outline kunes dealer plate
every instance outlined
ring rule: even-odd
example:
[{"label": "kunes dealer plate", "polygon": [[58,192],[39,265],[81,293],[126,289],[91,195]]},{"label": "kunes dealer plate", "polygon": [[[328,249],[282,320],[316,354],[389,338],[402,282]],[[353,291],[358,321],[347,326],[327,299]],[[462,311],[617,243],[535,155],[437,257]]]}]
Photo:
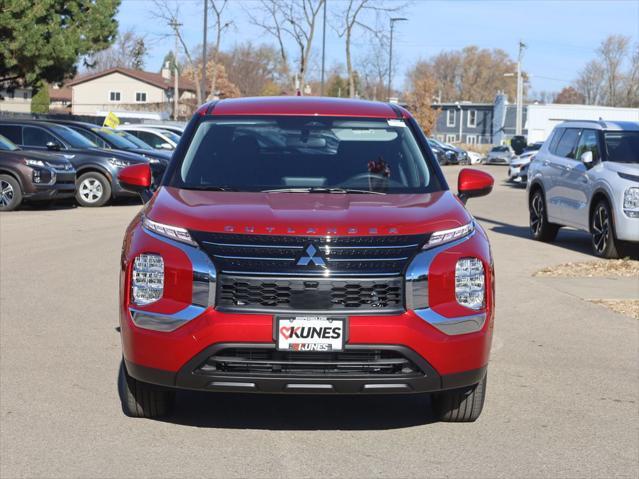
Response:
[{"label": "kunes dealer plate", "polygon": [[343,350],[345,339],[345,318],[337,318],[321,316],[296,316],[292,317],[276,317],[277,349],[291,351],[311,351],[315,352],[326,351],[339,351]]}]

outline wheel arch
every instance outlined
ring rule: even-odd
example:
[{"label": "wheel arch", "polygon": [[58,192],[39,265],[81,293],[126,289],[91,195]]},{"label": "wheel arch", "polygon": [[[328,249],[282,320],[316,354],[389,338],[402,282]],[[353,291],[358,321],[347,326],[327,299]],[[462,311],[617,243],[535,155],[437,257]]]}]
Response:
[{"label": "wheel arch", "polygon": [[2,175],[6,175],[10,176],[17,181],[20,187],[23,194],[25,190],[23,182],[19,174],[12,170],[5,167],[0,167],[0,174]]},{"label": "wheel arch", "polygon": [[544,197],[544,202],[545,200],[545,190],[541,182],[541,181],[536,179],[531,182],[528,193],[528,204],[530,205],[533,196],[537,191],[541,191]]},{"label": "wheel arch", "polygon": [[107,180],[111,183],[113,183],[113,177],[111,173],[106,169],[98,165],[90,164],[85,166],[81,166],[76,169],[76,181],[83,175],[87,173],[98,173],[106,177]]},{"label": "wheel arch", "polygon": [[588,212],[588,231],[592,234],[592,216],[595,208],[599,202],[603,200],[608,204],[612,218],[613,224],[613,235],[615,232],[615,216],[614,218],[615,212],[611,202],[609,193],[605,189],[601,188],[597,188],[594,192],[590,200]]}]

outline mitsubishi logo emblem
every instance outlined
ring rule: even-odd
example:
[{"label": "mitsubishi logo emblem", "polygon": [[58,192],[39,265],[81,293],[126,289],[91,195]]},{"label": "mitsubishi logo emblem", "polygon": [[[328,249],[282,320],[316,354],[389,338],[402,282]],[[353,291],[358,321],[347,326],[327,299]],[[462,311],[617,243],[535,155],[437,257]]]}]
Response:
[{"label": "mitsubishi logo emblem", "polygon": [[318,251],[316,247],[312,244],[309,244],[305,250],[305,255],[299,258],[296,264],[300,266],[306,266],[312,263],[317,266],[325,266],[325,261],[321,256],[317,255]]}]

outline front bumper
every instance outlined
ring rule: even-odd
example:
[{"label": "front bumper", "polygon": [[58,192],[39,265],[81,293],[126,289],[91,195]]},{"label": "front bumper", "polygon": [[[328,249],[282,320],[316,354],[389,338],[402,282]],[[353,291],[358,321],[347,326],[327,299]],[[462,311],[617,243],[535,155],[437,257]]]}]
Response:
[{"label": "front bumper", "polygon": [[76,189],[75,182],[76,174],[75,170],[53,170],[55,178],[55,182],[51,184],[40,184],[32,183],[30,188],[24,193],[24,198],[33,201],[43,201],[55,199],[73,198]]}]

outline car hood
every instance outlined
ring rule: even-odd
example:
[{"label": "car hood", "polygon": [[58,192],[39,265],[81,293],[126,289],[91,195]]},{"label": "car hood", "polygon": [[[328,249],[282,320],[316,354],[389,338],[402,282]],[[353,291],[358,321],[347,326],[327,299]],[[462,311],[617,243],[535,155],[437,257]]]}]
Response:
[{"label": "car hood", "polygon": [[531,159],[533,155],[522,155],[520,156],[515,158],[511,160],[510,165],[513,166],[520,166],[525,164],[530,163]]},{"label": "car hood", "polygon": [[605,161],[603,164],[605,168],[618,173],[623,173],[631,175],[638,176],[639,174],[639,163],[624,163]]},{"label": "car hood", "polygon": [[4,150],[0,151],[4,157],[19,160],[25,158],[44,161],[53,166],[58,166],[63,167],[71,164],[63,155],[59,153],[39,152],[19,149],[14,151]]},{"label": "car hood", "polygon": [[153,221],[199,231],[265,234],[323,236],[328,235],[370,235],[417,234],[449,229],[469,223],[472,218],[456,197],[449,191],[421,194],[391,194],[385,195],[363,194],[211,192],[161,187],[145,209],[145,214]]},{"label": "car hood", "polygon": [[160,150],[136,148],[137,149],[131,149],[126,151],[140,155],[151,158],[155,158],[161,160],[163,160],[167,162],[171,160],[172,156],[172,152]]},{"label": "car hood", "polygon": [[105,149],[94,148],[90,149],[70,149],[61,151],[68,160],[73,161],[76,156],[104,158],[115,158],[127,161],[132,164],[144,163],[148,163],[148,160],[140,155],[119,150]]}]

